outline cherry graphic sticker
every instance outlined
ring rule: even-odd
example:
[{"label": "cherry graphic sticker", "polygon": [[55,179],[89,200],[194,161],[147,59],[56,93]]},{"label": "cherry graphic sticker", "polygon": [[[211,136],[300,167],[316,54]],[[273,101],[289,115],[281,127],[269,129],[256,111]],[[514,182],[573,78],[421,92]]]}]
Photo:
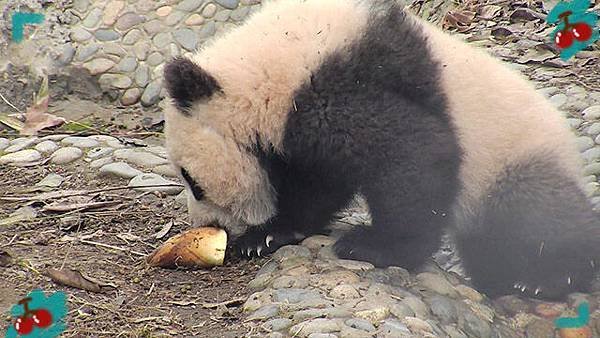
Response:
[{"label": "cherry graphic sticker", "polygon": [[561,51],[560,55],[563,60],[567,60],[578,52],[586,48],[599,39],[600,33],[597,26],[598,22],[598,16],[594,13],[590,11],[590,0],[575,0],[568,2],[560,2],[551,10],[546,19],[549,24],[557,24],[556,29],[551,33],[551,37],[555,44]]},{"label": "cherry graphic sticker", "polygon": [[11,312],[13,318],[12,325],[8,328],[5,338],[21,337],[42,338],[52,338],[58,336],[67,328],[63,318],[67,315],[66,298],[64,292],[56,292],[48,297],[40,290],[34,290],[26,297],[20,300],[17,304],[12,307]]}]

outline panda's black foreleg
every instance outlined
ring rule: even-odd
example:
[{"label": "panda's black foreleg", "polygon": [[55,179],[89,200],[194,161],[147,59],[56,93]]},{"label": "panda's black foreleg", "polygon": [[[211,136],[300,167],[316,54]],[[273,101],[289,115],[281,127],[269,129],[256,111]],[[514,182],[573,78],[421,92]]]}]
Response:
[{"label": "panda's black foreleg", "polygon": [[419,267],[439,248],[444,227],[448,224],[450,218],[447,214],[452,204],[458,185],[455,164],[449,162],[433,164],[424,163],[411,168],[401,168],[385,175],[363,188],[372,216],[372,226],[356,229],[339,239],[334,248],[340,258],[367,261],[381,267],[393,265],[411,269]]},{"label": "panda's black foreleg", "polygon": [[353,191],[347,187],[334,183],[315,174],[295,169],[288,169],[271,182],[276,182],[277,200],[277,214],[270,220],[266,224],[250,228],[247,232],[235,240],[234,251],[246,257],[262,256],[276,251],[279,247],[290,244],[295,244],[307,237],[314,234],[324,233],[324,228],[331,222],[334,213],[346,206],[353,196]]}]

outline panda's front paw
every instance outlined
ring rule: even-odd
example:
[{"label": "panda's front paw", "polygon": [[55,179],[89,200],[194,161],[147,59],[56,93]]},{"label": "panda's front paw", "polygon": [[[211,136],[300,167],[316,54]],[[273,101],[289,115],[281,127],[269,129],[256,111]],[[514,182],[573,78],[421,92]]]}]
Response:
[{"label": "panda's front paw", "polygon": [[232,253],[239,255],[241,257],[246,258],[259,257],[268,255],[274,252],[281,247],[290,244],[295,244],[305,237],[300,234],[292,232],[287,233],[285,232],[272,231],[272,229],[256,227],[257,228],[252,228],[235,240],[232,246]]}]

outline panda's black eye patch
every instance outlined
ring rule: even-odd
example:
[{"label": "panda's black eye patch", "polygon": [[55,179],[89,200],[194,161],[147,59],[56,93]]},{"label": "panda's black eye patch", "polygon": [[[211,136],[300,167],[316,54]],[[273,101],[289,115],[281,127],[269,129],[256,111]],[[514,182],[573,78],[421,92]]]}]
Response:
[{"label": "panda's black eye patch", "polygon": [[204,197],[204,191],[194,180],[184,168],[181,168],[181,173],[183,177],[189,185],[195,199],[199,201]]},{"label": "panda's black eye patch", "polygon": [[187,114],[187,109],[191,107],[192,103],[198,100],[209,97],[217,91],[222,90],[214,77],[212,76],[190,60],[185,58],[179,57],[168,63],[164,69],[164,77],[167,90],[170,96],[174,101],[175,105],[180,109],[182,113]]}]

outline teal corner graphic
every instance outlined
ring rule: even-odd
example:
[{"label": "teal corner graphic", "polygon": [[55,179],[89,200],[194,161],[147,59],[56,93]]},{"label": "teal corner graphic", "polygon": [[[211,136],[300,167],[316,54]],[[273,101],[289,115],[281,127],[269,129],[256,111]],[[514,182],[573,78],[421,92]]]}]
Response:
[{"label": "teal corner graphic", "polygon": [[31,338],[53,338],[59,336],[66,328],[66,324],[64,320],[67,313],[66,296],[64,292],[56,292],[47,298],[42,290],[36,289],[31,292],[16,305],[11,308],[11,316],[14,318],[6,333],[5,338],[14,338],[18,337]]},{"label": "teal corner graphic", "polygon": [[560,2],[551,10],[546,19],[547,23],[552,24],[558,23],[556,28],[551,34],[551,38],[561,51],[560,55],[561,59],[566,60],[595,42],[600,38],[600,33],[598,27],[598,15],[589,11],[590,7],[590,0],[574,0],[572,1],[564,1]]},{"label": "teal corner graphic", "polygon": [[590,317],[590,307],[588,302],[582,302],[578,307],[577,311],[578,313],[577,317],[561,317],[556,319],[555,322],[556,327],[561,329],[564,328],[580,328],[585,326],[588,324]]},{"label": "teal corner graphic", "polygon": [[12,27],[12,40],[17,43],[21,42],[23,39],[23,34],[24,26],[30,24],[41,24],[44,20],[44,15],[37,13],[14,12],[11,19]]}]

